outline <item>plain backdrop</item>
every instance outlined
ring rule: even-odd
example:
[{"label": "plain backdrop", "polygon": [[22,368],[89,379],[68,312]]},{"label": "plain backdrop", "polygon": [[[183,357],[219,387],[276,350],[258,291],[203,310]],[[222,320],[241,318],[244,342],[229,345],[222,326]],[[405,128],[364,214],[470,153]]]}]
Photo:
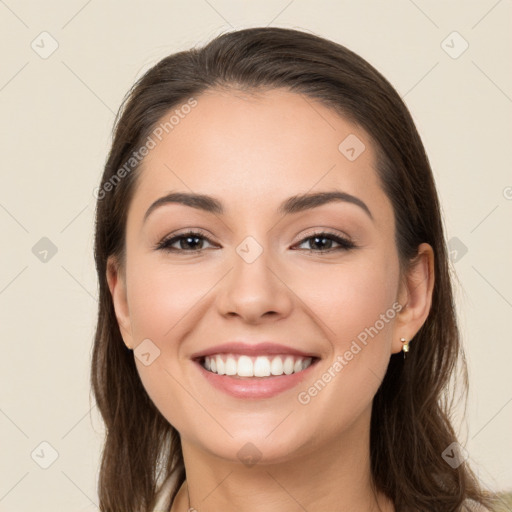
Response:
[{"label": "plain backdrop", "polygon": [[104,430],[90,392],[89,365],[97,310],[97,282],[93,259],[94,188],[98,185],[108,150],[114,116],[126,91],[143,72],[167,55],[206,42],[219,33],[240,28],[271,25],[306,30],[344,44],[369,61],[396,87],[411,111],[430,158],[442,202],[447,238],[451,247],[460,323],[470,372],[471,383],[466,422],[460,427],[461,438],[482,481],[494,490],[512,489],[512,397],[510,320],[512,316],[512,143],[511,2],[507,0],[454,1],[398,0],[394,2],[366,1],[256,0],[126,1],[74,0],[70,1],[0,0],[0,31],[1,51],[0,82],[1,134],[0,228],[2,236],[0,275],[0,425],[1,437],[0,510],[12,512],[96,509],[96,482]]}]

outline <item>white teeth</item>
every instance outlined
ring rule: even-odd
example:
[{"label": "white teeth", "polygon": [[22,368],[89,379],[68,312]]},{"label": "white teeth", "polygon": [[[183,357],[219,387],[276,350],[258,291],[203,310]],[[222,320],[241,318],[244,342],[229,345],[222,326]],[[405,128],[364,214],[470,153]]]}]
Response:
[{"label": "white teeth", "polygon": [[266,357],[258,356],[254,364],[254,376],[259,377],[263,377],[268,376],[271,374],[270,367],[270,362],[268,358]]},{"label": "white teeth", "polygon": [[276,375],[278,376],[283,374],[283,362],[281,358],[279,357],[274,357],[271,364],[270,371],[272,375]]},{"label": "white teeth", "polygon": [[237,366],[237,373],[239,376],[252,377],[254,374],[253,363],[250,357],[246,356],[240,356]]},{"label": "white teeth", "polygon": [[228,375],[236,375],[237,373],[237,363],[235,358],[231,356],[228,356],[225,365],[225,374]]},{"label": "white teeth", "polygon": [[294,367],[294,361],[293,357],[289,356],[284,360],[283,370],[286,375],[289,375],[293,373]]},{"label": "white teeth", "polygon": [[251,357],[244,355],[224,354],[222,355],[219,354],[205,357],[203,365],[205,369],[220,375],[237,375],[241,377],[262,377],[288,375],[302,371],[309,367],[312,363],[313,358],[309,357],[305,358],[290,355],[282,356],[259,356]]},{"label": "white teeth", "polygon": [[215,360],[216,362],[217,373],[220,375],[224,375],[225,373],[225,364],[221,357],[218,355]]}]

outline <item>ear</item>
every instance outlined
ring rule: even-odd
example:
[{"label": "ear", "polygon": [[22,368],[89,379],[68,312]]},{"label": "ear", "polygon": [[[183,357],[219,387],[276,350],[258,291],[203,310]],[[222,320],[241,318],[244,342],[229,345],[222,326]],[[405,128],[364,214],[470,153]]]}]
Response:
[{"label": "ear", "polygon": [[404,338],[408,341],[412,340],[426,320],[430,311],[435,280],[434,263],[434,253],[432,247],[426,243],[421,243],[418,248],[418,254],[412,261],[410,267],[401,281],[398,297],[398,301],[402,308],[396,317],[396,321],[394,327],[394,336],[392,344],[392,353],[399,353],[402,349],[402,344],[399,338]]},{"label": "ear", "polygon": [[110,256],[107,261],[106,277],[112,298],[117,320],[125,345],[131,350],[134,346],[127,298],[125,273],[114,256]]}]

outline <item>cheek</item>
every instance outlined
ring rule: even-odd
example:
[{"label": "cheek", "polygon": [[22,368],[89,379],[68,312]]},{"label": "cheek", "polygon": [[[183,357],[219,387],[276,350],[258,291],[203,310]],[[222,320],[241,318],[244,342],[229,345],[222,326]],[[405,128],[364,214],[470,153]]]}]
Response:
[{"label": "cheek", "polygon": [[[128,290],[128,301],[130,312],[131,326],[135,345],[151,339],[150,350],[159,355],[148,366],[135,353],[135,362],[142,383],[152,401],[168,421],[178,430],[186,428],[188,415],[192,415],[195,403],[184,388],[183,383],[186,379],[184,372],[189,371],[188,364],[193,364],[180,358],[180,340],[199,323],[204,312],[204,306],[202,300],[218,279],[211,269],[199,272],[190,265],[173,266],[157,263],[152,259],[134,255],[127,268]],[[199,407],[194,413],[201,416],[202,412]],[[184,406],[188,413],[183,414]]]},{"label": "cheek", "polygon": [[339,364],[330,372],[336,375],[327,391],[325,403],[344,403],[344,408],[337,411],[336,415],[339,422],[347,421],[370,404],[385,374],[390,359],[393,327],[396,316],[396,295],[398,284],[398,260],[395,265],[390,265],[391,258],[385,261],[375,261],[369,265],[354,266],[330,280],[330,286],[323,290],[324,296],[330,290],[330,299],[323,302],[325,324],[329,327],[326,331],[332,346],[333,358]]},{"label": "cheek", "polygon": [[369,406],[385,374],[391,353],[393,326],[396,316],[396,306],[395,302],[398,283],[398,259],[393,265],[394,259],[378,257],[361,260],[357,264],[338,267],[323,283],[315,295],[314,310],[322,319],[323,331],[331,346],[333,364],[327,364],[325,379],[330,383],[319,393],[324,398],[311,400],[315,402],[312,409],[319,408],[317,412],[321,414],[322,404],[336,403],[344,405],[333,414],[334,423],[343,424]]},{"label": "cheek", "polygon": [[[324,276],[317,275],[301,285],[301,291],[297,292],[305,298],[313,311],[320,320],[328,337],[332,342],[334,350],[338,352],[346,350],[350,341],[358,338],[364,341],[365,333],[372,327],[376,327],[380,339],[384,338],[390,331],[395,312],[392,306],[396,297],[398,282],[398,264],[390,266],[390,260],[382,261],[367,259],[352,265],[333,265],[331,269],[326,270]],[[374,329],[370,330],[376,336]]]},{"label": "cheek", "polygon": [[174,327],[197,307],[201,299],[212,285],[207,286],[212,277],[202,272],[198,272],[184,266],[171,268],[153,261],[141,261],[138,263],[134,261],[132,273],[129,277],[128,302],[130,310],[131,323],[134,336],[141,340],[147,338],[158,340],[170,339]]}]

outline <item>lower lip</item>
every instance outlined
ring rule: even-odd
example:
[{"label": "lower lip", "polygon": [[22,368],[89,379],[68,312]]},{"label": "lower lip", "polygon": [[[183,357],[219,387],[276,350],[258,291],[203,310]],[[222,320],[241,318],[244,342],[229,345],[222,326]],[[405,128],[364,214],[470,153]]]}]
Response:
[{"label": "lower lip", "polygon": [[296,386],[303,380],[308,377],[318,361],[317,358],[308,368],[297,373],[293,373],[289,375],[284,374],[280,376],[264,377],[236,377],[216,374],[205,369],[200,362],[195,362],[202,374],[211,385],[227,394],[237,398],[254,399],[269,398],[277,395]]}]

